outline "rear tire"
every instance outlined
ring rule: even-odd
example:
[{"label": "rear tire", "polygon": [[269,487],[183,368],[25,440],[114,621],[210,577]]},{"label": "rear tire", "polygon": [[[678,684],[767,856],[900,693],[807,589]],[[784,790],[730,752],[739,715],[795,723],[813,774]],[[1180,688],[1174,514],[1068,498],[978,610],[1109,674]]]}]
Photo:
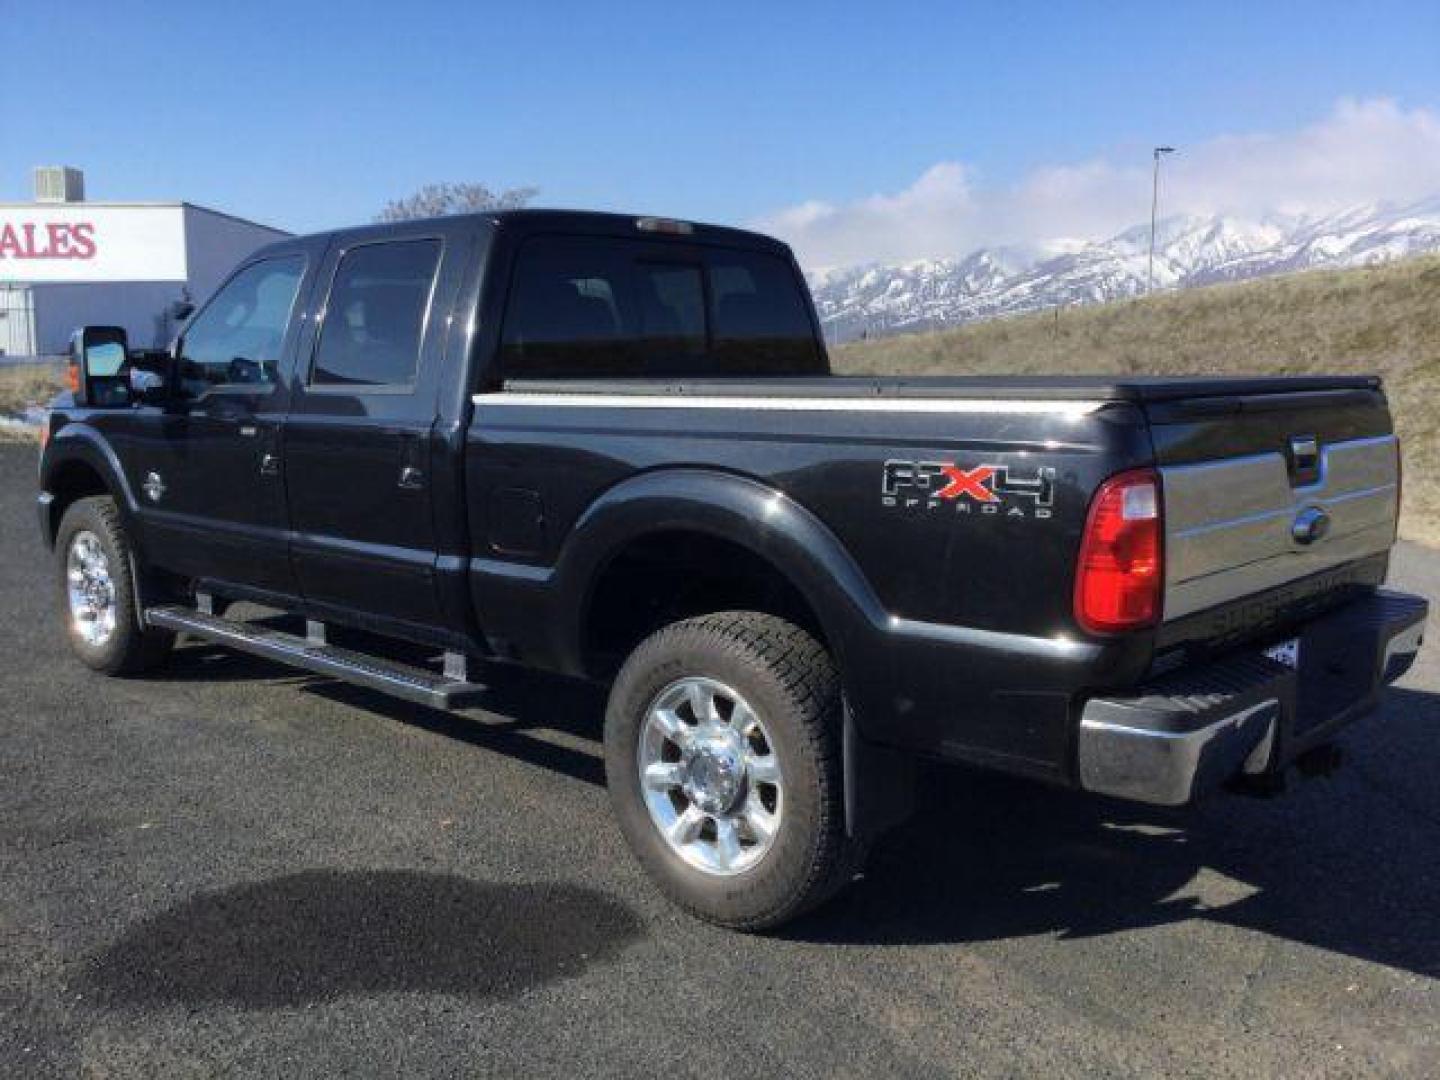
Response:
[{"label": "rear tire", "polygon": [[644,869],[673,902],[703,920],[747,932],[775,927],[818,905],[851,880],[864,852],[845,832],[842,791],[840,686],[833,664],[823,647],[804,630],[779,618],[755,612],[724,612],[676,622],[643,641],[623,665],[610,695],[605,728],[607,779],[614,809],[627,842]]},{"label": "rear tire", "polygon": [[174,642],[174,633],[142,626],[134,585],[134,553],[116,504],[108,495],[79,499],[64,512],[56,539],[58,597],[67,637],[73,651],[85,665],[109,675],[137,674],[153,668],[165,660]]}]

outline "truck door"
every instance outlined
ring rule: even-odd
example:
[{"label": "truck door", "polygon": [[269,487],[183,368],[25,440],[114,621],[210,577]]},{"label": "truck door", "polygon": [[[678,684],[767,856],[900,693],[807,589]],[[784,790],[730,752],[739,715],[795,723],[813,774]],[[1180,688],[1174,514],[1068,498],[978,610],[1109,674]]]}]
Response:
[{"label": "truck door", "polygon": [[332,246],[322,273],[321,302],[308,356],[299,358],[282,440],[291,538],[291,560],[305,601],[321,615],[350,616],[377,628],[403,634],[408,625],[426,631],[443,623],[436,587],[437,544],[432,507],[431,433],[436,421],[437,386],[449,332],[449,311],[463,268],[463,233],[451,224],[431,222],[405,229],[354,235]]},{"label": "truck door", "polygon": [[300,240],[268,252],[234,272],[191,321],[178,345],[176,404],[168,408],[144,407],[130,411],[129,449],[121,455],[140,504],[141,526],[151,562],[199,581],[231,582],[251,591],[282,595],[293,594],[279,453],[279,428],[285,412],[286,392],[281,374],[298,343],[301,311],[324,246]]}]

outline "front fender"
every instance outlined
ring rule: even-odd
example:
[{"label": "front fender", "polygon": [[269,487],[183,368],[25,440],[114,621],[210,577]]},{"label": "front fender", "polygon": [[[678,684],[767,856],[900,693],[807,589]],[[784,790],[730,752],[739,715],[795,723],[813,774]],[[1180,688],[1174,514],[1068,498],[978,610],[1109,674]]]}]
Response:
[{"label": "front fender", "polygon": [[64,504],[55,498],[57,481],[67,466],[82,464],[94,472],[114,498],[128,524],[138,510],[138,503],[113,447],[96,429],[82,422],[71,422],[59,428],[52,435],[41,458],[39,469],[42,515],[41,524],[47,546],[53,546]]}]

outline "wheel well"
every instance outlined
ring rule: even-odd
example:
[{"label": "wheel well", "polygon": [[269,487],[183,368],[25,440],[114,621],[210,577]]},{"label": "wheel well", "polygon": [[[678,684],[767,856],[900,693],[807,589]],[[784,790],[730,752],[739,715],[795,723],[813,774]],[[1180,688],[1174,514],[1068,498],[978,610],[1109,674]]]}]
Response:
[{"label": "wheel well", "polygon": [[610,676],[639,642],[665,624],[696,615],[723,610],[752,610],[776,615],[799,625],[827,645],[823,629],[812,607],[789,579],[768,560],[740,544],[708,534],[681,530],[669,530],[648,534],[630,543],[603,571],[592,592],[583,627],[585,665],[590,674],[603,678]]},{"label": "wheel well", "polygon": [[72,504],[80,499],[93,496],[111,494],[110,489],[103,477],[94,467],[83,461],[73,460],[60,464],[50,478],[48,488],[54,497],[50,508],[49,539],[53,542],[65,512]]}]

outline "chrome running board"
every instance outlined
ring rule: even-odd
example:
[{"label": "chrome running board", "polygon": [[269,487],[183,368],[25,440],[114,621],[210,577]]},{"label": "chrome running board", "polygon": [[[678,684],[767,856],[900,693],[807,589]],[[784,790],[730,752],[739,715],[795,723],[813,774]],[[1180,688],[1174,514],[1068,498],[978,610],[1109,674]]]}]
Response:
[{"label": "chrome running board", "polygon": [[145,616],[149,625],[189,634],[207,641],[352,684],[364,686],[403,699],[440,709],[460,708],[472,703],[487,689],[482,685],[453,677],[464,668],[464,657],[447,655],[444,674],[326,644],[317,626],[307,626],[307,636],[300,636],[218,616],[183,606],[165,606],[147,609]]}]

